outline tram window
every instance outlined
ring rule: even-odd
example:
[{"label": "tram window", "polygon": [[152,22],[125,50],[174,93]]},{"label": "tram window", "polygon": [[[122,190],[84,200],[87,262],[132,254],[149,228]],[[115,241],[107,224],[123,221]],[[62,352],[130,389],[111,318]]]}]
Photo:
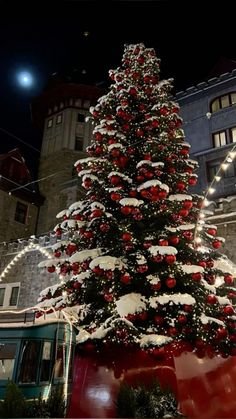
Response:
[{"label": "tram window", "polygon": [[40,350],[40,346],[41,342],[39,341],[27,340],[28,341],[24,341],[23,345],[22,354],[22,359],[20,367],[19,380],[19,382],[24,383],[35,383],[37,379],[38,362],[39,358]]},{"label": "tram window", "polygon": [[46,340],[43,344],[43,350],[42,355],[41,368],[40,381],[49,381],[50,375],[51,354],[51,342],[47,341]]},{"label": "tram window", "polygon": [[16,350],[16,344],[10,343],[1,343],[0,346],[0,380],[5,380],[12,379],[13,372],[15,360]]},{"label": "tram window", "polygon": [[59,378],[63,378],[64,370],[64,362],[65,352],[65,348],[63,344],[59,344],[57,348],[56,358],[55,367],[54,378],[59,379]]}]

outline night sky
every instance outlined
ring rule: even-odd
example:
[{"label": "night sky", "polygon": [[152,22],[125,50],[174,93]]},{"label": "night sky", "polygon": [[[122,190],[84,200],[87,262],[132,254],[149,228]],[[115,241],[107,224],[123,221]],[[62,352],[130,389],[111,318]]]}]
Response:
[{"label": "night sky", "polygon": [[[192,1],[185,5],[177,1],[111,1],[106,2],[89,0],[85,1],[71,0],[41,3],[36,0],[29,3],[19,2],[13,4],[10,0],[0,2],[1,11],[0,24],[0,154],[18,146],[35,176],[39,154],[41,134],[32,126],[30,108],[31,99],[41,93],[50,75],[55,72],[68,74],[76,69],[78,82],[106,85],[108,70],[120,65],[124,44],[142,42],[148,47],[154,47],[158,56],[161,60],[161,78],[174,77],[175,91],[182,90],[207,78],[217,61],[222,57],[236,60],[235,14],[232,9],[234,4],[221,3],[221,7],[215,6],[215,2],[201,2]],[[19,69],[25,69],[31,72],[35,80],[35,84],[30,90],[17,86],[16,75]],[[5,130],[19,139],[6,134]],[[211,6],[214,7],[214,18]]]}]

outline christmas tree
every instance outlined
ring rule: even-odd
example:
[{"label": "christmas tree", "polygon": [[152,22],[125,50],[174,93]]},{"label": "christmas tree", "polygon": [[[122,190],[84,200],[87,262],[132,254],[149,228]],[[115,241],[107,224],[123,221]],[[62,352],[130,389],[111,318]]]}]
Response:
[{"label": "christmas tree", "polygon": [[51,272],[57,271],[61,281],[41,292],[38,306],[65,310],[73,314],[79,330],[78,339],[81,345],[89,345],[98,349],[107,344],[140,347],[152,354],[162,357],[167,347],[176,352],[179,343],[197,352],[199,356],[219,354],[226,356],[236,354],[236,324],[232,302],[236,294],[233,284],[234,280],[225,257],[221,256],[217,250],[225,240],[217,236],[217,228],[202,220],[204,197],[188,193],[188,188],[197,183],[197,162],[189,158],[190,146],[185,140],[178,106],[171,97],[172,79],[160,81],[160,62],[153,49],[138,44],[125,46],[121,67],[109,72],[112,83],[108,93],[100,98],[95,106],[90,111],[94,126],[92,143],[87,149],[88,157],[77,161],[75,165],[86,192],[85,198],[57,215],[63,219],[55,228],[57,236],[67,231],[71,240],[58,242],[54,247],[55,258],[43,264]]}]

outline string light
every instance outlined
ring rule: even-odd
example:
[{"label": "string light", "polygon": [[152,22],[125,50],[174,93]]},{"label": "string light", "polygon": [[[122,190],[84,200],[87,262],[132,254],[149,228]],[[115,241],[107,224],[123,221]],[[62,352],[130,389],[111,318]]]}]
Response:
[{"label": "string light", "polygon": [[236,143],[232,148],[227,154],[221,165],[219,167],[213,179],[205,193],[203,197],[203,205],[200,211],[199,212],[198,217],[196,223],[194,235],[194,242],[195,244],[199,244],[199,240],[198,233],[200,231],[198,227],[200,223],[205,223],[201,220],[205,217],[204,211],[204,207],[208,206],[210,203],[207,199],[208,195],[213,194],[216,190],[216,188],[214,188],[215,183],[220,181],[222,179],[221,172],[227,170],[229,166],[233,161],[233,160],[236,156]]},{"label": "string light", "polygon": [[38,244],[30,243],[30,244],[19,252],[9,263],[3,271],[0,276],[0,280],[1,282],[3,277],[4,278],[9,271],[18,261],[25,253],[34,250],[38,250],[44,255],[50,259],[52,258],[52,256],[46,249],[39,245]]}]

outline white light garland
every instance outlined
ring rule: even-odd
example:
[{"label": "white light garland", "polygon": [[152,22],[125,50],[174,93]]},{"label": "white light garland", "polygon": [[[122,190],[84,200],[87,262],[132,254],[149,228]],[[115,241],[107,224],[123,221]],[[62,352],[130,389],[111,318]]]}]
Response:
[{"label": "white light garland", "polygon": [[19,259],[23,257],[25,253],[34,250],[39,250],[42,254],[46,256],[50,259],[52,258],[52,256],[46,249],[39,245],[38,244],[30,243],[30,244],[19,252],[10,262],[3,271],[0,276],[0,280],[1,282],[3,277],[4,278],[9,271],[19,260]]},{"label": "white light garland", "polygon": [[204,224],[203,219],[204,217],[205,219],[205,214],[203,213],[204,207],[208,206],[211,202],[207,200],[208,195],[214,194],[216,190],[215,186],[214,188],[216,182],[219,182],[222,178],[221,173],[227,170],[230,165],[233,161],[236,156],[236,144],[235,144],[232,149],[228,152],[225,158],[216,173],[214,177],[204,195],[203,204],[203,206],[199,213],[196,223],[194,237],[194,244],[198,245],[202,242],[198,235],[198,232],[202,230],[202,226],[200,229],[200,224]]}]

